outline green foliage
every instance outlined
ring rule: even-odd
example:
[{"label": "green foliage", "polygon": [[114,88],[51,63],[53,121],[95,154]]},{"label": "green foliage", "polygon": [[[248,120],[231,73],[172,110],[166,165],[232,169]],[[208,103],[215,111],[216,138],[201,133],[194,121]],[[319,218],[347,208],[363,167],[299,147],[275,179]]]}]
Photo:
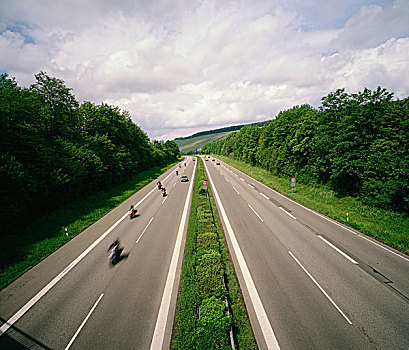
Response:
[{"label": "green foliage", "polygon": [[[302,184],[297,182],[296,189],[290,188],[290,178],[274,176],[266,170],[259,167],[253,167],[243,162],[225,158],[226,162],[241,171],[250,175],[257,180],[309,208],[335,219],[372,237],[409,255],[409,217],[405,214],[366,205],[361,201],[349,196],[347,197],[337,198],[334,192],[327,186]],[[349,221],[346,220],[346,213],[349,212]]]},{"label": "green foliage", "polygon": [[[2,199],[0,211],[1,232],[11,235],[42,213],[60,207],[77,198],[123,182],[130,176],[158,165],[168,164],[176,160],[180,153],[175,141],[150,141],[147,136],[132,120],[128,112],[106,104],[96,105],[90,102],[78,103],[70,88],[65,87],[65,82],[41,72],[36,76],[36,82],[29,88],[20,88],[14,78],[10,79],[6,74],[0,75],[0,195]],[[25,220],[18,220],[23,206]]]},{"label": "green foliage", "polygon": [[230,320],[226,312],[226,303],[214,296],[211,297],[203,300],[200,309],[200,317],[197,329],[197,349],[203,350],[214,349],[230,349],[230,346],[227,332],[230,327]]},{"label": "green foliage", "polygon": [[208,295],[213,295],[219,298],[225,297],[226,293],[224,286],[224,270],[220,254],[216,251],[212,250],[207,250],[205,253],[198,256],[196,267],[197,281],[197,289],[200,298],[204,298],[210,296]]},{"label": "green foliage", "polygon": [[[47,256],[99,219],[143,187],[151,182],[152,178],[156,178],[172,166],[162,166],[153,168],[130,177],[126,182],[86,197],[77,199],[61,208],[44,214],[31,223],[17,235],[5,235],[2,239],[2,253],[0,257],[0,289],[6,286],[30,268],[34,266]],[[69,236],[65,235],[65,228],[67,228]]]},{"label": "green foliage", "polygon": [[[237,336],[236,349],[244,349],[248,350],[257,349],[257,347],[247,314],[243,299],[223,237],[220,223],[214,211],[214,204],[209,190],[199,196],[202,189],[201,181],[206,180],[202,162],[198,162],[195,180],[185,251],[181,283],[177,304],[171,349],[231,349],[228,334],[231,322]],[[227,297],[231,303],[233,319],[229,316],[225,301]],[[223,285],[226,277],[228,288]]]},{"label": "green foliage", "polygon": [[402,100],[393,100],[393,94],[379,87],[374,91],[366,89],[355,94],[347,94],[344,89],[340,89],[322,98],[322,104],[318,110],[308,105],[297,106],[279,113],[277,117],[262,128],[246,127],[222,140],[212,142],[203,146],[202,153],[219,154],[254,165],[260,166],[269,171],[274,175],[285,177],[297,177],[297,183],[314,184],[327,186],[333,190],[338,197],[353,196],[370,205],[405,213],[409,213],[409,98]]}]

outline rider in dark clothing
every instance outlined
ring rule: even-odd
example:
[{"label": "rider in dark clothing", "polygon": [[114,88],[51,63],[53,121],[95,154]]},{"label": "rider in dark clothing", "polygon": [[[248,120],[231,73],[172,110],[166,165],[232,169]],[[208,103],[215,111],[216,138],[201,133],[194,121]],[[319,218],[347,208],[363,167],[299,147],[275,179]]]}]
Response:
[{"label": "rider in dark clothing", "polygon": [[116,239],[109,247],[107,251],[118,250],[119,248],[119,239]]}]

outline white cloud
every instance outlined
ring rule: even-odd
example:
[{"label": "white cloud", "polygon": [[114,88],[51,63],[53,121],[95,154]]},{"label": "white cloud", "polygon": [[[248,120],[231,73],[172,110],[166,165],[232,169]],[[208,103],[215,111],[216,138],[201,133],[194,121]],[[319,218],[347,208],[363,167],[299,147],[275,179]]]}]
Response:
[{"label": "white cloud", "polygon": [[308,7],[298,0],[288,1],[193,1],[181,0],[170,3],[166,1],[64,1],[38,0],[34,7],[28,0],[19,2],[6,1],[0,2],[0,49],[2,56],[0,69],[6,70],[22,84],[33,83],[34,74],[41,70],[65,80],[80,100],[104,101],[129,110],[134,119],[151,137],[166,138],[185,136],[196,131],[271,118],[281,110],[302,103],[319,104],[321,97],[338,88],[344,87],[351,91],[384,86],[401,97],[409,96],[409,90],[405,78],[408,69],[409,27],[407,23],[409,2],[404,0],[375,1],[375,5],[365,6],[365,1],[326,2],[315,0]]},{"label": "white cloud", "polygon": [[405,0],[397,0],[392,7],[385,8],[377,5],[371,5],[366,7],[362,7],[359,12],[348,20],[344,29],[337,37],[334,44],[344,48],[368,48],[380,45],[391,38],[409,37],[409,1]]}]

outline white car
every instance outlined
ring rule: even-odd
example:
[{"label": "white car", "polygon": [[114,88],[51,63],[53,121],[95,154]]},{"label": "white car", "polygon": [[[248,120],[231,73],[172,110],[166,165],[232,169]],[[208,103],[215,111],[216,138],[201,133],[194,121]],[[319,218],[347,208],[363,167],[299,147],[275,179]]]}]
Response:
[{"label": "white car", "polygon": [[187,175],[182,175],[181,178],[181,182],[188,182],[189,181]]}]

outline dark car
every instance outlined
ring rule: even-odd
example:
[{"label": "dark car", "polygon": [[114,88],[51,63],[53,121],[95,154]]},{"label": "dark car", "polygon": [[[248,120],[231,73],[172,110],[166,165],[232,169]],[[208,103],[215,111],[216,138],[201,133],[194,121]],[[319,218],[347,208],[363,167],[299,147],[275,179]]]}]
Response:
[{"label": "dark car", "polygon": [[187,175],[182,175],[181,178],[181,182],[188,182],[189,181]]}]

